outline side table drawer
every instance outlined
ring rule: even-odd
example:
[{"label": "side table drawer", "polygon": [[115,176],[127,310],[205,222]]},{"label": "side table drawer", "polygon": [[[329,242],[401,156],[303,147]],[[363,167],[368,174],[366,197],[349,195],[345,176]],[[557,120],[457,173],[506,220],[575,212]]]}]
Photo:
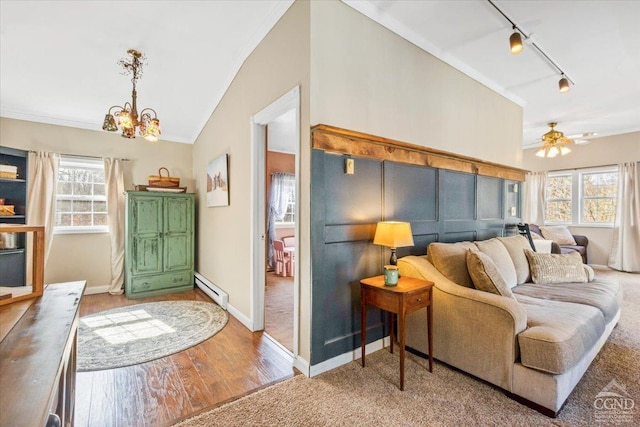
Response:
[{"label": "side table drawer", "polygon": [[406,307],[408,311],[412,311],[412,309],[417,309],[426,307],[430,301],[430,291],[431,290],[427,289],[409,296],[406,299]]},{"label": "side table drawer", "polygon": [[193,277],[190,273],[190,271],[181,271],[183,272],[172,273],[155,276],[140,277],[132,279],[131,286],[131,292],[133,293],[164,289],[186,285],[192,283]]}]

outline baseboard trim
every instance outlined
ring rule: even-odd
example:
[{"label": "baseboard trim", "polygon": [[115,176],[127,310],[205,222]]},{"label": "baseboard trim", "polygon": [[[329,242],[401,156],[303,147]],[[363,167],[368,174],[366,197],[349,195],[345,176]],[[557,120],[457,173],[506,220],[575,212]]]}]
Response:
[{"label": "baseboard trim", "polygon": [[239,321],[252,332],[255,332],[253,322],[241,312],[232,305],[231,304],[227,304],[227,311],[234,317]]},{"label": "baseboard trim", "polygon": [[304,375],[307,377],[310,377],[310,365],[308,361],[298,355],[298,356],[294,357],[293,363],[293,367],[299,371]]},{"label": "baseboard trim", "polygon": [[[361,347],[358,348],[325,361],[310,367],[309,376],[313,377],[351,362],[360,358],[361,358]],[[389,344],[389,337],[384,338],[366,345],[366,354],[370,354],[379,350],[380,350]]]}]

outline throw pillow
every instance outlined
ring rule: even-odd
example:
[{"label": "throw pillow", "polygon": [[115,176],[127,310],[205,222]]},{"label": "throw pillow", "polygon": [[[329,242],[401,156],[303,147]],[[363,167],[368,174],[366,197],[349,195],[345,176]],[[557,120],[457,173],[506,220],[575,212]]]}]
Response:
[{"label": "throw pillow", "polygon": [[476,241],[475,244],[481,252],[489,256],[499,271],[509,287],[512,288],[517,285],[517,274],[516,269],[509,253],[504,244],[499,241],[496,237],[491,239],[482,241]]},{"label": "throw pillow", "polygon": [[481,252],[474,252],[468,249],[466,256],[467,267],[475,288],[479,290],[504,296],[514,298],[513,293],[496,266],[489,256]]},{"label": "throw pillow", "polygon": [[429,261],[435,266],[437,270],[450,280],[459,285],[472,288],[473,284],[467,269],[465,255],[468,249],[477,251],[476,246],[471,242],[444,243],[438,242],[429,243],[427,256]]},{"label": "throw pillow", "polygon": [[583,264],[583,267],[585,271],[587,277],[587,281],[590,282],[592,282],[595,278],[595,272],[592,267],[586,264]]},{"label": "throw pillow", "polygon": [[544,240],[544,238],[539,234],[534,232],[530,232],[531,236],[533,240]]},{"label": "throw pillow", "polygon": [[552,226],[548,227],[540,227],[541,232],[545,239],[551,240],[560,245],[575,245],[577,244],[574,238],[566,226]]},{"label": "throw pillow", "polygon": [[530,250],[525,250],[525,254],[529,261],[532,281],[537,284],[549,284],[575,282],[587,282],[587,275],[583,266],[581,255],[576,251],[566,254],[537,253]]},{"label": "throw pillow", "polygon": [[525,248],[531,250],[531,246],[527,238],[520,235],[505,237],[498,237],[498,239],[506,248],[513,262],[516,272],[518,285],[529,282],[530,278],[529,264],[524,252]]}]

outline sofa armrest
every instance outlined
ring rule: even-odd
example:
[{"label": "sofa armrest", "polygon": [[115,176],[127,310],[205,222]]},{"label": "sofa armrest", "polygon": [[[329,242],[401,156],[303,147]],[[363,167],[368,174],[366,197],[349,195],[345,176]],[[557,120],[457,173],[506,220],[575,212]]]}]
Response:
[{"label": "sofa armrest", "polygon": [[589,242],[588,238],[586,236],[582,235],[573,235],[574,239],[576,242],[578,246],[582,246],[587,247]]},{"label": "sofa armrest", "polygon": [[[519,357],[517,335],[526,329],[527,318],[525,309],[514,299],[458,285],[445,277],[423,256],[408,256],[398,260],[399,271],[402,276],[420,278],[434,282],[433,301],[433,313],[434,357],[442,361],[510,391],[513,365]],[[424,353],[427,352],[425,315],[424,310],[409,315],[407,323],[407,345]]]}]

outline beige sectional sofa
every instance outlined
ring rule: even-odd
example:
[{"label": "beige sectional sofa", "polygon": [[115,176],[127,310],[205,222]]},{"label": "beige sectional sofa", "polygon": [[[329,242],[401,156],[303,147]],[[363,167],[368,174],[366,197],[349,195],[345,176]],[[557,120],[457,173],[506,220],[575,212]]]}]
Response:
[{"label": "beige sectional sofa", "polygon": [[[557,268],[553,263],[557,260],[543,257],[567,257],[572,255],[533,254],[527,239],[521,236],[494,238],[483,242],[431,243],[426,256],[407,256],[398,261],[400,275],[426,279],[435,282],[433,294],[433,318],[434,358],[504,389],[510,397],[525,403],[547,415],[555,417],[578,382],[607,339],[620,316],[621,289],[618,284],[593,280],[593,270],[578,261],[578,267]],[[467,258],[478,252],[488,256],[491,266],[496,267],[508,288],[502,295],[476,289],[468,269]],[[422,310],[409,315],[406,326],[407,346],[420,352],[427,353],[426,313]],[[477,273],[476,267],[472,265],[472,273]],[[537,283],[531,283],[533,273]],[[565,284],[564,277],[570,278]]]}]

